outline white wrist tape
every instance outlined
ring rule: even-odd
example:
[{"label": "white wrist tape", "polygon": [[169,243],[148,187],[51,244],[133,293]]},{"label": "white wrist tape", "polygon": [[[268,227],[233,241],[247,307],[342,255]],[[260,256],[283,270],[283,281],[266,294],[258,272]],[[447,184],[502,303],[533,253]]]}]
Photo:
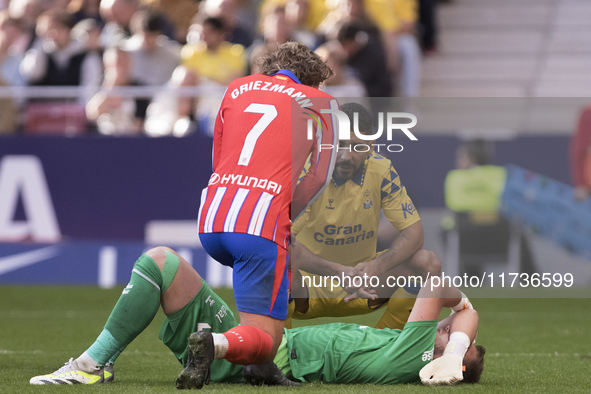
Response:
[{"label": "white wrist tape", "polygon": [[467,334],[459,331],[451,333],[449,342],[446,347],[444,351],[444,355],[449,353],[457,355],[463,359],[464,356],[467,350],[470,345],[470,340]]},{"label": "white wrist tape", "polygon": [[462,298],[460,302],[455,306],[451,308],[453,312],[458,312],[461,310],[466,309],[466,305],[472,306],[471,305],[468,298],[467,297],[463,292],[460,292],[462,296]]}]

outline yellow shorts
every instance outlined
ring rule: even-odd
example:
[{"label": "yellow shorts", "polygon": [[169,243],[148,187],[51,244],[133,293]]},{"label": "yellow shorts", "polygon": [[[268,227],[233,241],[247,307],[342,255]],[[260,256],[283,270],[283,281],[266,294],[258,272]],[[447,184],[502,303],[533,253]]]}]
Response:
[{"label": "yellow shorts", "polygon": [[[387,306],[387,308],[375,328],[394,328],[402,329],[408,318],[416,297],[410,294],[401,288],[396,290],[389,301],[380,305],[370,306],[368,299],[357,298],[347,303],[343,301],[348,295],[342,287],[336,287],[332,292],[330,286],[321,287],[313,286],[307,286],[309,298],[309,307],[307,313],[302,313],[295,311],[295,302],[290,302],[286,324],[286,328],[291,328],[291,318],[300,320],[311,319],[322,317],[341,317],[367,314]],[[305,275],[313,276],[320,277],[312,274],[305,273]],[[377,254],[374,258],[384,253],[385,251]],[[316,283],[319,283],[318,278]]]},{"label": "yellow shorts", "polygon": [[344,302],[344,298],[350,295],[341,287],[336,288],[332,293],[330,287],[308,287],[309,301],[309,310],[305,313],[293,312],[292,317],[296,319],[309,319],[321,317],[338,317],[367,314],[380,308],[386,304],[386,303],[372,307],[368,304],[368,299],[357,298],[347,303]]}]

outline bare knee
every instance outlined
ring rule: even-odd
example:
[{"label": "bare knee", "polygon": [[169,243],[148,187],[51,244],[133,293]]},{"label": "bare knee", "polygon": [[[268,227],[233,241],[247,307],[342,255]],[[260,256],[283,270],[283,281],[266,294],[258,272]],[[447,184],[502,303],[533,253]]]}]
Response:
[{"label": "bare knee", "polygon": [[[201,277],[177,252],[170,248],[162,246],[158,246],[147,251],[146,255],[150,257],[156,264],[162,272],[162,281],[163,287],[161,301],[163,312],[168,315],[181,309],[191,301],[200,290],[202,286]],[[178,259],[178,267],[174,267],[177,262],[174,258],[169,258],[169,263],[172,270],[163,271],[165,265],[167,261],[167,253],[175,255]]]},{"label": "bare knee", "polygon": [[425,249],[421,249],[415,253],[411,259],[412,266],[417,273],[418,274],[424,277],[431,276],[441,276],[441,263],[436,254],[429,250]]},{"label": "bare knee", "polygon": [[173,249],[163,246],[158,246],[147,251],[146,254],[148,256],[156,263],[161,271],[165,265],[166,257],[166,252],[172,253],[178,255]]}]

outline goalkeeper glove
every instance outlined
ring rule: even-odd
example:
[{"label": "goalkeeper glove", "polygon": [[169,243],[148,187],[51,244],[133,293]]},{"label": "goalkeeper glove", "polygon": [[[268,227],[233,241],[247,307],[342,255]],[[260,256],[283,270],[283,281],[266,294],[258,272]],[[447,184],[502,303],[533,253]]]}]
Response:
[{"label": "goalkeeper glove", "polygon": [[462,364],[464,356],[470,344],[470,339],[465,333],[457,331],[451,334],[449,342],[446,347],[443,356],[432,361],[420,370],[419,375],[423,384],[428,385],[453,385],[463,380],[463,372],[464,368]]},{"label": "goalkeeper glove", "polygon": [[462,357],[452,353],[448,353],[432,361],[423,367],[419,373],[422,383],[426,385],[453,385],[462,380],[463,380],[462,365]]}]

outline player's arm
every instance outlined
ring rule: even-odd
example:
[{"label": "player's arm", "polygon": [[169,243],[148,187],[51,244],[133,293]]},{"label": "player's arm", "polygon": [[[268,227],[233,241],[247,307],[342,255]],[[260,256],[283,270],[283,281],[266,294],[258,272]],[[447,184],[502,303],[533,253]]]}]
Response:
[{"label": "player's arm", "polygon": [[[331,179],[336,159],[336,152],[332,149],[327,148],[329,145],[333,147],[337,146],[338,142],[338,135],[329,116],[325,116],[326,125],[317,130],[316,137],[313,141],[312,148],[310,152],[310,160],[311,164],[303,178],[299,182],[295,188],[292,199],[291,210],[292,221],[295,222],[302,213],[317,200],[328,185]],[[338,103],[334,100],[330,100],[330,106],[338,109]],[[292,149],[304,149],[300,147],[292,145]],[[292,141],[292,144],[296,144],[300,141]],[[306,142],[303,137],[301,142]]]},{"label": "player's arm", "polygon": [[471,304],[464,294],[454,287],[431,278],[420,291],[410,315],[408,321],[414,321],[437,320],[442,308],[449,307],[456,313],[448,321],[450,334],[449,341],[441,357],[434,360],[421,369],[419,374],[422,382],[427,385],[453,385],[463,379],[463,358],[471,343],[475,340],[479,321],[477,312],[471,308]]},{"label": "player's arm", "polygon": [[335,262],[327,260],[316,255],[305,246],[297,241],[296,237],[292,235],[291,252],[291,257],[292,269],[300,269],[310,273],[326,276],[340,276],[344,273],[346,274],[350,268]]},{"label": "player's arm", "polygon": [[386,252],[370,262],[360,263],[350,275],[358,275],[379,276],[396,267],[413,256],[418,251],[422,248],[424,240],[424,232],[418,213],[400,180],[400,178],[391,165],[383,176],[381,188],[381,207],[386,218],[399,232]]},{"label": "player's arm", "polygon": [[421,221],[419,221],[402,230],[395,238],[386,252],[371,262],[371,263],[375,265],[376,275],[382,274],[394,268],[410,258],[419,250],[422,248],[424,241],[424,232]]},{"label": "player's arm", "polygon": [[464,368],[463,364],[465,355],[476,336],[479,320],[477,312],[472,309],[466,309],[460,311],[454,315],[451,323],[449,339],[442,356],[435,359],[421,369],[419,373],[420,378],[423,384],[428,385],[453,385],[463,380],[463,374]]},{"label": "player's arm", "polygon": [[349,276],[362,276],[365,274],[369,276],[379,276],[396,267],[413,256],[416,252],[422,248],[424,240],[424,232],[421,221],[414,223],[400,232],[393,241],[391,245],[385,253],[370,262],[363,262],[358,264],[348,272]]}]

